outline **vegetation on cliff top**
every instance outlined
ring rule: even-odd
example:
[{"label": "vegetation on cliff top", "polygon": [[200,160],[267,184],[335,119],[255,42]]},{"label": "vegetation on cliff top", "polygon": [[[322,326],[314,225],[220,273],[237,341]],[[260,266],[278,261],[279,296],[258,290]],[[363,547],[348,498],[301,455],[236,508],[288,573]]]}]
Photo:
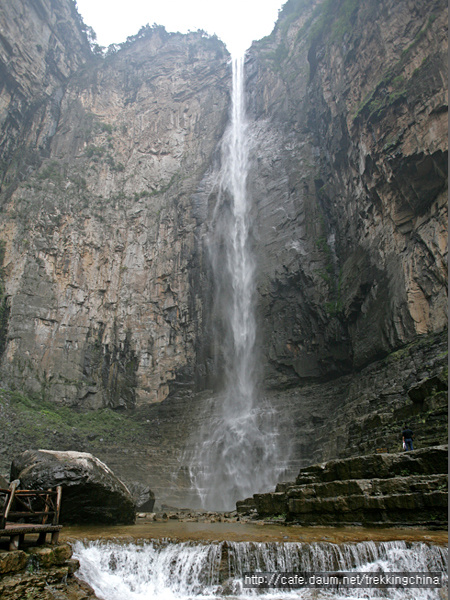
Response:
[{"label": "vegetation on cliff top", "polygon": [[[279,71],[283,62],[288,58],[293,48],[304,39],[310,48],[322,42],[333,43],[340,43],[346,34],[352,31],[360,5],[359,0],[325,0],[317,5],[311,10],[311,3],[307,0],[289,0],[283,6],[279,13],[279,19],[274,29],[270,35],[255,43],[256,47],[262,48],[273,45],[278,39],[278,44],[272,51],[265,55],[266,59],[272,61],[274,69]],[[296,33],[294,46],[288,42],[288,32],[291,26],[305,16],[307,17]]]}]

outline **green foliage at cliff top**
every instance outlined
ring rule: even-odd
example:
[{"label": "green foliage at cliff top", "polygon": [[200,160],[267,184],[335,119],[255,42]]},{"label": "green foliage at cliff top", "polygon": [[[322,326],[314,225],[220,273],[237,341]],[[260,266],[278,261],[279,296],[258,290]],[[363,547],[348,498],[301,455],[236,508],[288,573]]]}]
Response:
[{"label": "green foliage at cliff top", "polygon": [[288,0],[282,7],[279,12],[279,19],[289,18],[293,16],[296,17],[300,16],[311,4],[311,0]]},{"label": "green foliage at cliff top", "polygon": [[[346,33],[351,32],[360,4],[358,0],[325,0],[314,8],[297,34],[297,41],[305,37],[312,45],[322,40],[326,42],[337,43],[341,42]],[[306,13],[311,6],[310,0],[289,0],[283,6],[279,13],[279,19],[273,32],[256,44],[263,45],[275,41],[276,31],[281,32],[281,41],[277,48],[268,56],[278,66],[289,54],[285,41],[287,32],[292,23]]]},{"label": "green foliage at cliff top", "polygon": [[360,5],[358,0],[326,0],[317,6],[299,34],[300,36],[306,33],[311,40],[318,40],[327,36],[329,42],[340,42],[346,33],[350,32]]}]

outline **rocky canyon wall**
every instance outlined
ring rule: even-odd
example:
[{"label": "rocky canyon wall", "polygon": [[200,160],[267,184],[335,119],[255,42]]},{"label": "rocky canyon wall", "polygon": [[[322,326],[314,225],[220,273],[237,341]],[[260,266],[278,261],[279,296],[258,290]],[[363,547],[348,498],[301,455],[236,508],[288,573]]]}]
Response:
[{"label": "rocky canyon wall", "polygon": [[[126,43],[103,54],[92,50],[72,0],[0,1],[0,204],[1,275],[0,336],[2,386],[39,398],[30,413],[43,428],[48,449],[92,451],[126,480],[149,483],[160,500],[182,504],[189,484],[187,457],[219,396],[212,391],[220,377],[220,361],[213,357],[213,297],[207,242],[218,186],[221,138],[228,120],[231,74],[228,53],[221,42],[202,33],[170,34],[160,27],[145,27]],[[251,165],[249,188],[253,205],[252,241],[257,262],[257,313],[265,391],[260,392],[276,409],[289,476],[314,461],[367,453],[381,446],[396,448],[399,427],[405,418],[421,430],[422,446],[446,440],[447,176],[447,7],[441,0],[287,1],[272,34],[250,47],[246,63]],[[3,472],[14,453],[43,443],[33,427],[23,428],[23,401],[0,393],[0,413],[18,430],[18,436],[1,431]],[[56,427],[51,406],[92,414],[92,431],[80,425]],[[97,414],[112,426],[97,433]]]},{"label": "rocky canyon wall", "polygon": [[253,195],[258,216],[255,236],[260,265],[261,322],[268,363],[267,378],[274,385],[297,382],[306,378],[329,378],[361,367],[412,340],[416,336],[447,328],[447,12],[445,2],[352,2],[318,2],[287,1],[272,35],[253,45],[248,58],[248,82],[254,141]]},{"label": "rocky canyon wall", "polygon": [[[207,296],[202,243],[205,228],[206,180],[214,177],[214,155],[226,121],[229,89],[229,73],[226,50],[220,42],[201,33],[169,34],[161,27],[143,29],[136,38],[104,58],[91,53],[71,2],[46,2],[41,11],[25,10],[21,2],[12,2],[5,14],[4,31],[17,41],[14,46],[4,43],[4,71],[27,56],[26,68],[12,69],[4,90],[2,221],[0,234],[3,244],[5,335],[2,374],[19,388],[42,394],[59,402],[87,408],[133,408],[136,404],[161,401],[168,395],[171,382],[194,384],[202,375],[200,345]],[[18,27],[24,21],[26,34],[53,27],[51,35],[45,32],[48,48],[37,46]],[[18,97],[26,106],[13,132]],[[59,52],[59,68],[48,58]],[[65,46],[65,29],[73,31]]]}]

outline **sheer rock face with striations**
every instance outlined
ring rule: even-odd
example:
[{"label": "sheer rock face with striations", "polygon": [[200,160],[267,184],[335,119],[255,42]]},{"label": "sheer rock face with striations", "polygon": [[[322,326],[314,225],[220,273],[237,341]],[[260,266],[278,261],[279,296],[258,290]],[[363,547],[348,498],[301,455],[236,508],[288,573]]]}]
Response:
[{"label": "sheer rock face with striations", "polygon": [[[0,16],[0,94],[1,100],[0,123],[0,144],[2,159],[2,186],[12,183],[18,175],[23,178],[27,172],[23,155],[32,150],[28,140],[35,139],[35,151],[48,156],[50,141],[56,130],[64,87],[72,74],[90,59],[91,53],[84,26],[73,2],[55,2],[51,0],[38,0],[31,2],[24,0],[13,0],[9,2],[2,2]],[[9,171],[9,175],[4,169],[12,163],[23,168],[16,171]],[[26,165],[32,167],[34,155],[31,151]]]},{"label": "sheer rock face with striations", "polygon": [[[194,381],[194,366],[202,363],[197,351],[202,334],[205,299],[202,236],[204,232],[207,196],[202,191],[205,178],[213,177],[213,156],[226,121],[229,87],[227,53],[219,41],[196,32],[188,35],[170,34],[159,28],[144,28],[135,41],[104,58],[92,56],[63,82],[41,80],[42,111],[30,112],[27,125],[22,127],[22,145],[10,153],[5,145],[4,159],[8,167],[3,175],[1,239],[5,242],[4,274],[9,316],[8,337],[3,358],[3,373],[19,387],[39,392],[44,387],[48,396],[58,401],[87,408],[128,408],[144,403],[162,401],[168,394],[171,381]],[[16,87],[38,86],[28,72],[13,72]],[[71,71],[73,49],[67,45],[62,70]],[[40,29],[44,16],[32,14],[29,28]]]},{"label": "sheer rock face with striations", "polygon": [[[221,377],[212,352],[212,287],[207,240],[215,206],[220,165],[220,142],[228,120],[231,80],[229,57],[222,43],[201,33],[169,34],[161,27],[146,27],[119,48],[110,48],[105,56],[90,49],[85,29],[72,0],[0,0],[0,161],[0,257],[1,261],[0,316],[1,379],[5,384],[77,410],[120,409],[124,419],[138,418],[148,437],[126,442],[76,431],[64,440],[50,425],[48,447],[92,451],[126,481],[150,485],[159,500],[179,502],[188,483],[183,453],[219,398],[210,391]],[[441,0],[323,1],[288,0],[271,35],[250,47],[246,63],[246,87],[251,153],[249,188],[253,204],[252,237],[257,265],[257,313],[267,396],[275,407],[292,473],[314,461],[372,452],[379,446],[395,447],[403,419],[422,432],[423,446],[445,440],[445,363],[447,224],[447,6]],[[4,470],[9,457],[29,447],[24,429],[14,439],[0,433],[8,449],[1,464]]]},{"label": "sheer rock face with striations", "polygon": [[322,3],[288,2],[272,35],[252,45],[248,63],[248,82],[255,148],[253,191],[258,216],[255,236],[260,264],[261,321],[268,365],[268,379],[276,385],[310,377],[328,377],[363,366],[421,335],[446,328],[447,191],[447,15],[445,3],[397,2],[385,0],[363,3],[347,1]]}]

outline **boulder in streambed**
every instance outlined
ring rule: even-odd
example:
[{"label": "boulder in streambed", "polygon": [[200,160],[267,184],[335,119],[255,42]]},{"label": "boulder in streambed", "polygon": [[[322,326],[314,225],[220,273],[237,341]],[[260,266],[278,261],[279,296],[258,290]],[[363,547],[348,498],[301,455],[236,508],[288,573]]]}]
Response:
[{"label": "boulder in streambed", "polygon": [[14,459],[11,468],[11,480],[20,479],[20,488],[31,489],[45,489],[61,485],[63,489],[60,522],[64,524],[131,524],[135,522],[135,504],[128,489],[103,462],[89,453],[69,451],[29,450]]},{"label": "boulder in streambed", "polygon": [[146,485],[139,482],[127,482],[127,486],[135,502],[137,512],[144,513],[152,513],[154,508],[155,502],[155,495],[153,491]]}]

